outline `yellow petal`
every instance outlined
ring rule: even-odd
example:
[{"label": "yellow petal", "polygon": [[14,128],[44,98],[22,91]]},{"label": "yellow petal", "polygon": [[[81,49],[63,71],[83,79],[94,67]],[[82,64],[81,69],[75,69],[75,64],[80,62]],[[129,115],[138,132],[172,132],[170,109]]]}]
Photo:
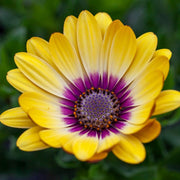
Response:
[{"label": "yellow petal", "polygon": [[170,111],[175,110],[175,109],[180,107],[180,92],[175,90],[165,90],[160,93],[160,94],[157,98],[155,102],[155,107],[154,111],[152,115],[157,115],[165,113]]},{"label": "yellow petal", "polygon": [[148,122],[145,127],[144,127],[139,131],[134,134],[133,135],[138,138],[141,142],[146,143],[150,142],[156,138],[158,138],[156,137],[160,134],[161,128],[161,124],[155,119],[151,119],[149,120],[148,121]]},{"label": "yellow petal", "polygon": [[99,61],[98,63],[99,53],[102,41],[102,37],[100,28],[97,23],[97,22],[94,17],[90,12],[86,11],[82,11],[79,16],[78,18],[77,27],[77,37],[78,47],[82,61],[84,67],[88,74],[96,72],[98,72],[99,68]]},{"label": "yellow petal", "polygon": [[25,112],[27,112],[32,108],[40,109],[49,110],[59,111],[60,107],[59,98],[55,96],[48,96],[47,94],[45,95],[33,92],[27,92],[23,94],[19,97],[19,103],[21,107],[22,107]]},{"label": "yellow petal", "polygon": [[135,56],[132,63],[129,68],[125,75],[124,74],[123,80],[124,78],[127,84],[128,84],[138,76],[146,66],[148,62],[149,61],[150,61],[154,53],[157,46],[157,39],[156,35],[150,32],[149,32],[147,33],[146,33],[137,38],[137,48]]},{"label": "yellow petal", "polygon": [[27,52],[30,53],[31,53],[41,58],[47,62],[51,65],[53,66],[52,60],[50,56],[49,49],[49,43],[43,39],[38,37],[33,37],[27,41]]},{"label": "yellow petal", "polygon": [[29,115],[35,123],[42,127],[49,128],[58,128],[65,127],[67,126],[63,120],[62,116],[64,115],[60,114],[60,111],[59,113],[56,111],[46,110],[42,110],[33,108],[31,109],[30,109],[28,113]]},{"label": "yellow petal", "polygon": [[141,124],[133,124],[127,121],[126,121],[124,126],[120,129],[119,130],[120,132],[127,135],[135,133],[140,130],[146,125],[147,121],[145,123]]},{"label": "yellow petal", "polygon": [[108,154],[107,152],[101,152],[103,153],[98,153],[96,154],[87,161],[90,162],[94,163],[102,160],[106,158]]},{"label": "yellow petal", "polygon": [[67,152],[73,154],[73,149],[72,147],[74,146],[72,146],[74,142],[78,137],[79,139],[79,136],[77,132],[69,132],[71,131],[67,128],[63,128],[58,131],[59,135],[61,134],[60,143],[62,144],[62,148]]},{"label": "yellow petal", "polygon": [[44,130],[40,132],[40,138],[47,144],[52,147],[58,148],[62,147],[65,151],[69,153],[73,153],[72,148],[72,144],[75,139],[77,136],[77,132],[71,132],[67,129],[69,128],[61,128],[57,129],[52,129]]},{"label": "yellow petal", "polygon": [[61,147],[67,152],[73,154],[72,145],[75,139],[79,137],[77,134],[77,132],[72,132],[67,128],[58,128],[60,129],[55,128],[53,129],[43,130],[39,133],[42,140],[43,141],[50,146],[55,148],[59,148]]},{"label": "yellow petal", "polygon": [[[127,113],[130,113],[129,117],[126,119],[129,123],[136,124],[143,124],[151,115],[152,109],[154,106],[154,101],[151,101],[145,104],[140,105],[129,110]],[[125,115],[124,117],[126,117],[126,112]]]},{"label": "yellow petal", "polygon": [[116,20],[112,22],[107,29],[105,33],[102,45],[100,52],[100,61],[99,59],[100,67],[99,72],[100,72],[102,76],[104,72],[107,73],[108,69],[108,64],[109,58],[112,42],[114,38],[115,35],[118,31],[123,25],[120,20]]},{"label": "yellow petal", "polygon": [[60,33],[55,33],[51,35],[50,42],[50,52],[54,63],[62,74],[68,79],[72,82],[73,82],[73,80],[83,76],[82,67],[80,63],[80,61],[76,53],[75,49],[64,35]]},{"label": "yellow petal", "polygon": [[30,128],[35,126],[35,125],[25,112],[19,107],[15,107],[17,108],[10,109],[2,113],[0,117],[0,122],[5,125],[10,127],[19,128]]},{"label": "yellow petal", "polygon": [[159,71],[149,72],[147,68],[146,73],[145,73],[139,77],[135,79],[129,87],[130,91],[130,95],[133,99],[134,101],[134,105],[137,105],[146,103],[155,99],[159,94],[162,88],[163,84],[163,74]]},{"label": "yellow petal", "polygon": [[12,69],[14,70],[10,70],[7,75],[7,81],[15,88],[19,91],[22,92],[38,92],[42,93],[43,91],[45,94],[45,91],[44,91],[33,83],[22,74],[19,69]]},{"label": "yellow petal", "polygon": [[101,30],[102,37],[104,37],[105,32],[108,27],[112,21],[111,17],[106,13],[104,12],[99,12],[101,13],[97,13],[95,16],[95,18]]},{"label": "yellow petal", "polygon": [[18,67],[23,74],[35,84],[46,91],[58,96],[62,96],[62,92],[65,85],[65,83],[64,81],[58,73],[46,62],[34,55],[26,53],[17,53],[15,56],[15,61]]},{"label": "yellow petal", "polygon": [[36,151],[44,149],[49,148],[49,146],[42,142],[40,138],[39,133],[42,129],[43,130],[41,127],[35,126],[37,127],[33,127],[27,130],[22,134],[21,135],[18,139],[17,141],[17,145],[19,148],[20,149],[24,151]]},{"label": "yellow petal", "polygon": [[115,35],[113,40],[112,42],[111,49],[109,57],[108,66],[108,73],[113,76],[118,77],[119,80],[124,74],[130,65],[134,57],[136,50],[136,38],[134,33],[130,27],[126,26],[122,26]]},{"label": "yellow petal", "polygon": [[98,145],[98,137],[96,136],[97,137],[92,137],[85,134],[85,135],[80,136],[75,140],[74,141],[72,146],[74,155],[76,156],[76,158],[82,161],[86,161],[91,158],[93,157],[93,156],[96,152]]},{"label": "yellow petal", "polygon": [[118,134],[115,134],[111,132],[108,133],[111,133],[103,138],[99,139],[99,144],[97,149],[97,153],[100,153],[104,151],[108,151],[110,149],[119,142],[120,139]]},{"label": "yellow petal", "polygon": [[73,16],[69,16],[65,19],[63,31],[64,34],[67,38],[72,44],[76,50],[76,51],[79,56],[79,53],[77,43],[77,18]]},{"label": "yellow petal", "polygon": [[43,141],[50,146],[55,148],[59,148],[61,147],[61,143],[60,139],[62,135],[59,133],[58,134],[58,130],[55,130],[49,129],[47,130],[43,130],[39,133],[40,137],[42,140]]},{"label": "yellow petal", "polygon": [[146,154],[145,149],[142,143],[135,137],[131,135],[122,135],[118,144],[113,148],[112,152],[121,160],[127,163],[133,164],[137,164],[143,161],[144,161]]},{"label": "yellow petal", "polygon": [[146,68],[149,70],[147,71],[151,71],[153,72],[154,70],[158,70],[162,72],[164,77],[164,81],[166,79],[169,71],[169,68],[170,64],[169,66],[169,61],[167,57],[163,56],[158,56],[154,58],[148,63],[148,64]]},{"label": "yellow petal", "polygon": [[123,127],[120,129],[118,130],[124,134],[130,135],[128,134],[133,134],[139,131],[145,127],[148,126],[151,121],[152,120],[147,119],[144,123],[140,124],[132,124],[130,121],[126,121]]},{"label": "yellow petal", "polygon": [[154,58],[158,56],[164,56],[168,58],[169,61],[172,55],[172,52],[168,49],[160,49],[156,51],[155,52],[153,56],[153,58]]}]

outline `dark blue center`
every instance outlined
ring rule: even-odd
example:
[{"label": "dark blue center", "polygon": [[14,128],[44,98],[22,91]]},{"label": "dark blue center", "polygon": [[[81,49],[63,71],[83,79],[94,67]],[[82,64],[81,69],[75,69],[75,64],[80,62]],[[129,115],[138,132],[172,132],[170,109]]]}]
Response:
[{"label": "dark blue center", "polygon": [[89,128],[93,129],[101,130],[105,128],[109,128],[112,123],[118,120],[120,111],[120,106],[119,101],[116,95],[108,90],[103,89],[99,88],[97,89],[91,88],[79,96],[78,100],[75,106],[74,112],[75,116],[78,120],[81,125],[84,125],[85,128]]},{"label": "dark blue center", "polygon": [[84,115],[89,119],[96,119],[103,120],[105,117],[110,115],[113,111],[113,104],[110,99],[108,95],[106,94],[99,93],[93,92],[93,93],[86,97],[87,98],[82,99],[81,105],[82,105],[81,109],[82,113],[82,115]]}]

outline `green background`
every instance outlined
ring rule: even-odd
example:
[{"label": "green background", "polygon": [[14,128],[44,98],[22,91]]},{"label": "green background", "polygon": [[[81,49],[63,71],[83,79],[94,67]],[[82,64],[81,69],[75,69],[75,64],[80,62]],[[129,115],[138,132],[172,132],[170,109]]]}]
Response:
[{"label": "green background", "polygon": [[[48,40],[51,34],[58,31],[62,32],[63,24],[65,17],[71,14],[77,16],[82,10],[86,9],[95,14],[100,11],[104,11],[110,14],[113,19],[120,19],[123,23],[132,27],[137,37],[145,32],[152,31],[158,36],[158,48],[168,48],[172,50],[171,66],[169,75],[165,83],[164,89],[180,89],[180,0],[83,0],[0,0],[0,106],[0,113],[9,108],[18,106],[18,100],[19,93],[7,83],[6,78],[7,71],[16,67],[14,63],[13,57],[16,52],[25,51],[25,44],[28,39],[33,36],[38,36]],[[180,109],[159,117],[162,127],[161,135],[157,139],[150,143],[146,144],[147,156],[145,161],[138,165],[129,165],[118,160],[111,152],[106,159],[98,163],[93,164],[80,162],[71,155],[69,155],[58,149],[50,149],[37,152],[22,152],[16,146],[17,137],[24,131],[20,129],[15,129],[0,125],[0,180],[57,180],[67,180],[71,179],[76,180],[136,180],[180,180]]]}]

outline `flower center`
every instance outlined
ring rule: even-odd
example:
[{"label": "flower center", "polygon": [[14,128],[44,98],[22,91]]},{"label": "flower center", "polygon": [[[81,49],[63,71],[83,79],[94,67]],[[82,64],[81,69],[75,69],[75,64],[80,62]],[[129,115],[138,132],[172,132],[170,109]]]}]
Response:
[{"label": "flower center", "polygon": [[116,95],[108,90],[102,89],[100,88],[96,89],[93,87],[89,89],[81,94],[78,99],[75,103],[74,110],[74,117],[78,119],[79,123],[80,124],[84,126],[84,128],[97,129],[95,130],[101,131],[102,129],[109,128],[114,122],[118,121],[118,119],[120,112],[120,106],[119,101]]}]

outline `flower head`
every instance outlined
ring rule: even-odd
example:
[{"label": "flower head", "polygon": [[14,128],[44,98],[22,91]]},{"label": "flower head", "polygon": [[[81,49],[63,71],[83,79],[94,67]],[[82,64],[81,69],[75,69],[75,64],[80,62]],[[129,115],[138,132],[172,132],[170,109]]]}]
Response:
[{"label": "flower head", "polygon": [[180,106],[180,92],[173,90],[167,90],[161,91],[169,70],[169,60],[171,56],[171,51],[167,49],[156,50],[157,44],[157,36],[150,32],[146,33],[137,38],[131,28],[123,24],[118,20],[112,21],[110,16],[105,13],[99,13],[94,16],[89,11],[82,11],[78,18],[71,16],[67,17],[64,24],[64,33],[55,33],[51,35],[49,42],[37,37],[34,37],[27,41],[27,52],[20,52],[15,55],[15,62],[18,68],[8,72],[7,79],[9,83],[22,93],[19,99],[20,106],[6,111],[1,114],[1,122],[8,126],[19,128],[29,128],[17,139],[17,145],[21,150],[28,151],[35,151],[51,147],[63,149],[69,153],[74,154],[79,160],[92,162],[102,160],[107,156],[110,150],[121,160],[133,164],[142,162],[145,157],[145,149],[143,144],[151,141],[159,135],[161,128],[160,123],[156,120],[155,115],[161,114],[175,109]]}]

